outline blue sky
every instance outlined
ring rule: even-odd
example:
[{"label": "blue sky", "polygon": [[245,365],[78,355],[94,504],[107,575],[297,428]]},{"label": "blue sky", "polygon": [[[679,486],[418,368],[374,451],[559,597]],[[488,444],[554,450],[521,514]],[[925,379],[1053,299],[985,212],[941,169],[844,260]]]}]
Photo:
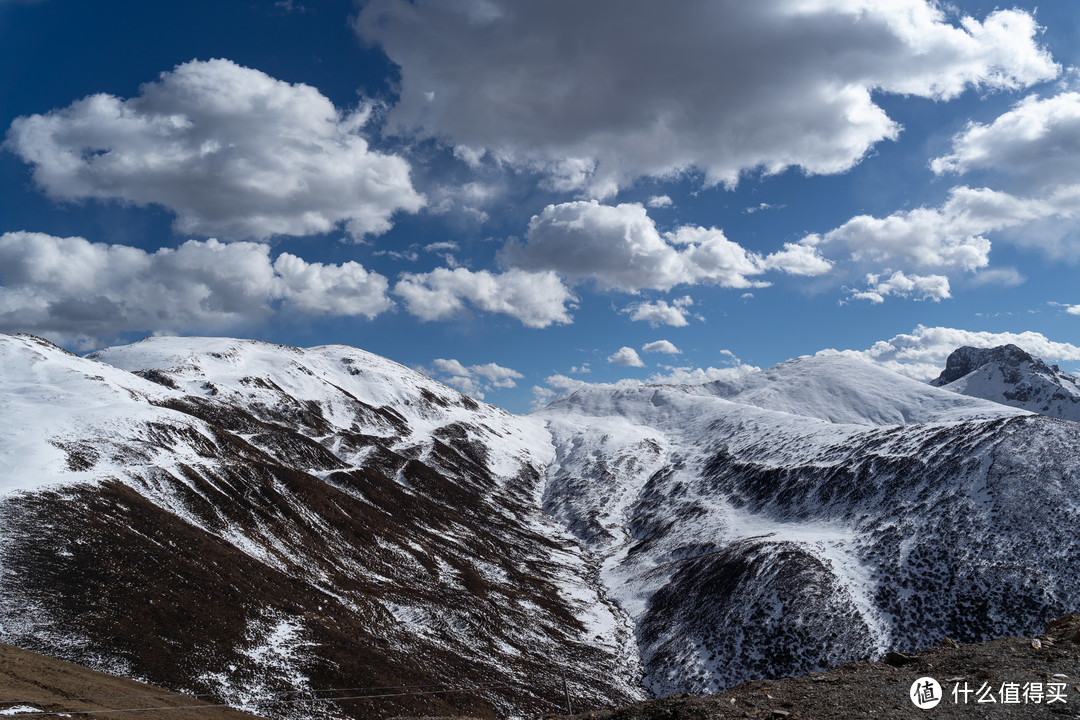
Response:
[{"label": "blue sky", "polygon": [[1070,0],[998,8],[993,3],[910,0],[696,0],[684,3],[473,0],[280,1],[149,3],[142,1],[0,0],[0,115],[6,134],[0,160],[0,331],[37,333],[77,352],[157,334],[234,335],[303,346],[344,342],[390,357],[517,412],[587,382],[705,381],[825,350],[848,352],[922,379],[935,375],[956,345],[1014,342],[1071,372],[1080,369],[1080,209],[1080,6]]}]

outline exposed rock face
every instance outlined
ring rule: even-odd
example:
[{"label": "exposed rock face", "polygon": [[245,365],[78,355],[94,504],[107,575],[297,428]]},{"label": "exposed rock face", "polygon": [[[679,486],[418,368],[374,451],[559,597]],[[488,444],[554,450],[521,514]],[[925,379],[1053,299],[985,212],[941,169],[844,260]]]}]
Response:
[{"label": "exposed rock face", "polygon": [[[1015,345],[1008,344],[991,348],[961,347],[951,353],[947,359],[945,368],[938,378],[930,383],[935,386],[940,387],[957,380],[991,362],[1003,367],[1018,369],[1024,363],[1031,364],[1035,362],[1044,367],[1043,363]],[[1020,380],[1020,376],[1014,375],[1012,382]]]},{"label": "exposed rock face", "polygon": [[992,348],[961,347],[949,355],[944,372],[930,384],[962,394],[985,399],[1057,418],[1080,421],[1080,378],[1063,372],[1055,365],[1049,365],[1014,345],[1005,345]]}]

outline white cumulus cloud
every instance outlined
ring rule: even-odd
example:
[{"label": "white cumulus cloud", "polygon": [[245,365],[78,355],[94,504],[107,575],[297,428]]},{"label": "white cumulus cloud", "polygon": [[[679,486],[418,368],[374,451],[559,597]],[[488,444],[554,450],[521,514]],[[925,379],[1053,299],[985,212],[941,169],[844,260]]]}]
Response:
[{"label": "white cumulus cloud", "polygon": [[978,208],[971,212],[973,220],[1001,227],[1001,238],[1018,245],[1037,248],[1052,256],[1075,262],[1080,256],[1077,243],[1076,217],[1080,193],[1080,93],[1071,91],[1046,98],[1029,96],[988,124],[972,123],[953,138],[952,153],[931,160],[933,172],[940,174],[982,171],[991,176],[1009,202],[1004,212],[995,207],[986,212]]},{"label": "white cumulus cloud", "polygon": [[575,298],[554,272],[528,272],[512,269],[502,274],[458,268],[439,268],[427,273],[404,273],[393,289],[393,293],[403,298],[409,312],[425,321],[448,319],[465,312],[468,303],[480,311],[510,315],[529,327],[542,328],[558,323],[571,323],[567,307]]},{"label": "white cumulus cloud", "polygon": [[735,288],[761,287],[769,284],[752,278],[773,269],[800,275],[816,275],[827,271],[830,266],[812,246],[788,244],[782,250],[767,256],[751,252],[729,240],[720,229],[685,225],[662,235],[641,204],[628,203],[611,206],[592,200],[550,205],[530,220],[525,242],[509,241],[500,253],[500,261],[507,265],[528,270],[553,270],[566,277],[581,281],[592,279],[600,288],[634,292],[644,289],[668,290],[678,285],[706,283]]},{"label": "white cumulus cloud", "polygon": [[238,328],[263,321],[282,308],[310,315],[364,316],[372,319],[394,304],[386,295],[388,280],[352,261],[337,266],[309,262],[285,252],[272,262],[268,244],[245,242],[226,244],[213,240],[189,240],[176,249],[163,248],[151,253],[130,246],[90,242],[80,237],[56,237],[41,233],[11,232],[0,235],[0,330],[27,331],[57,339],[92,344],[98,338],[108,339],[125,332],[174,333]]},{"label": "white cumulus cloud", "polygon": [[631,321],[646,321],[655,327],[662,324],[674,327],[684,327],[689,324],[687,317],[690,312],[689,307],[694,304],[691,296],[685,296],[673,300],[671,304],[661,299],[655,302],[644,302],[633,304],[619,311],[630,314]]},{"label": "white cumulus cloud", "polygon": [[1080,92],[1063,92],[1047,99],[1032,94],[989,124],[971,123],[953,139],[952,153],[931,160],[931,169],[938,174],[967,172],[974,169],[991,168],[1022,179],[1025,185],[1049,186],[1080,181]]},{"label": "white cumulus cloud", "polygon": [[483,400],[486,393],[496,389],[514,388],[517,381],[525,376],[510,368],[500,366],[495,363],[490,363],[466,366],[456,359],[437,358],[433,361],[434,371],[421,370],[475,398]]},{"label": "white cumulus cloud", "polygon": [[895,213],[884,218],[862,215],[855,217],[821,237],[811,236],[810,242],[846,246],[856,261],[900,262],[916,268],[958,268],[970,270],[987,266],[991,246],[984,233],[1024,221],[1017,217],[1027,214],[1024,207],[1006,194],[990,189],[953,188],[947,201],[939,208],[920,208]]},{"label": "white cumulus cloud", "polygon": [[868,274],[866,278],[867,286],[865,290],[852,291],[851,299],[866,300],[879,305],[887,296],[909,297],[918,300],[929,300],[938,301],[951,297],[948,277],[941,275],[906,275],[901,271],[897,271],[887,278],[876,274]]},{"label": "white cumulus cloud", "polygon": [[832,268],[833,263],[822,256],[816,247],[802,243],[785,243],[782,250],[774,252],[764,257],[760,264],[762,268],[768,270],[779,270],[793,275],[804,276],[819,276],[828,273]]},{"label": "white cumulus cloud", "polygon": [[674,344],[667,340],[660,340],[651,342],[642,345],[642,351],[648,353],[681,354],[682,351],[677,348]]},{"label": "white cumulus cloud", "polygon": [[557,188],[584,188],[595,197],[606,197],[640,176],[662,177],[690,167],[702,170],[708,182],[734,184],[744,172],[759,168],[771,174],[796,165],[809,173],[838,173],[852,167],[878,142],[896,137],[900,128],[875,101],[875,92],[948,99],[973,86],[985,90],[1022,87],[1057,76],[1059,68],[1038,41],[1039,29],[1031,13],[1013,9],[997,10],[981,18],[949,15],[942,4],[926,0],[688,0],[674,4],[637,0],[514,0],[450,3],[435,0],[372,0],[357,14],[356,29],[365,40],[379,44],[400,68],[400,100],[389,112],[390,129],[444,139],[472,159],[489,152],[496,160],[546,170]]},{"label": "white cumulus cloud", "polygon": [[644,367],[644,363],[634,349],[628,346],[624,346],[607,358],[608,363],[626,367]]},{"label": "white cumulus cloud", "polygon": [[395,211],[417,212],[426,202],[410,182],[410,165],[402,158],[373,151],[360,132],[368,120],[369,108],[344,114],[312,86],[287,83],[224,59],[188,62],[142,86],[136,98],[124,99],[105,94],[93,95],[46,114],[21,117],[13,122],[5,145],[32,166],[35,183],[53,198],[75,200],[88,198],[167,207],[176,214],[175,227],[179,232],[228,238],[265,238],[275,235],[301,236],[329,232],[343,224],[353,238],[388,231]]},{"label": "white cumulus cloud", "polygon": [[[351,315],[364,315],[370,319],[391,307],[394,303],[385,295],[389,285],[385,277],[366,270],[358,263],[351,261],[338,265],[311,263],[289,253],[282,253],[274,262],[273,267],[279,279],[280,296],[290,305],[307,314],[344,316]],[[203,247],[210,247],[209,240]]]},{"label": "white cumulus cloud", "polygon": [[[856,261],[883,262],[921,268],[976,270],[988,267],[991,244],[988,234],[1014,244],[1038,248],[1055,257],[1076,261],[1080,256],[1076,243],[1076,219],[1080,214],[1080,92],[1064,92],[1049,98],[1029,96],[989,124],[971,123],[953,138],[952,153],[931,159],[931,170],[940,175],[981,170],[991,172],[996,187],[975,188],[962,185],[951,188],[945,201],[939,207],[923,207],[897,212],[883,218],[861,215],[820,236],[807,236],[802,244],[819,247],[845,246]],[[1002,281],[1013,284],[1020,282],[1018,273],[993,275],[991,271],[980,273],[983,282]]]},{"label": "white cumulus cloud", "polygon": [[[866,262],[884,262],[918,268],[977,270],[988,266],[991,243],[986,235],[993,232],[1010,232],[1000,237],[1016,244],[1038,247],[1050,254],[1075,260],[1078,254],[1069,233],[1075,231],[1075,219],[1080,213],[1080,184],[1055,187],[1042,196],[1025,197],[998,190],[960,186],[950,189],[947,200],[937,208],[922,207],[879,218],[865,215],[857,216],[822,236],[812,235],[803,240],[804,244],[818,246],[843,245],[850,249],[853,260]],[[1064,227],[1054,227],[1054,223],[1062,223]]]}]

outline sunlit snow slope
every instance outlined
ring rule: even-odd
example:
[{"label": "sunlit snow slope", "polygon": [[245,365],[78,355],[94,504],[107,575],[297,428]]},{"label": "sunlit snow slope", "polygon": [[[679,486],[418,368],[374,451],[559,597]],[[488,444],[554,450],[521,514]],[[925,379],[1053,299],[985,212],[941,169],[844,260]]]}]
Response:
[{"label": "sunlit snow slope", "polygon": [[79,358],[34,337],[1,335],[0,412],[4,428],[0,464],[0,639],[191,692],[215,692],[234,704],[273,717],[306,717],[297,705],[275,706],[273,693],[300,688],[379,687],[439,682],[488,684],[475,692],[321,706],[317,717],[540,712],[562,699],[561,676],[566,675],[580,703],[641,697],[633,637],[618,611],[602,596],[581,545],[539,509],[543,467],[552,455],[550,436],[539,420],[519,417],[480,403],[386,359],[341,345],[303,350],[248,341],[196,338],[157,338]]}]

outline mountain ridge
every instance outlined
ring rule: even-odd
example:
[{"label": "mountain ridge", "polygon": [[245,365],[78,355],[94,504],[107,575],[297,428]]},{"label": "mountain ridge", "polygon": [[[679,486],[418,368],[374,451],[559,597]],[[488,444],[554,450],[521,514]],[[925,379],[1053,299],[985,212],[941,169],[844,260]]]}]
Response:
[{"label": "mountain ridge", "polygon": [[[651,693],[708,692],[767,672],[791,674],[825,667],[802,649],[827,647],[818,657],[854,660],[930,639],[904,615],[912,603],[931,605],[923,612],[934,631],[974,640],[991,615],[1021,616],[1044,612],[1043,599],[1023,589],[1023,579],[1000,576],[1001,586],[963,570],[968,557],[1026,555],[1025,542],[1046,550],[1059,578],[1065,571],[1053,549],[1058,539],[1034,532],[1000,500],[1010,489],[1007,456],[990,459],[1002,444],[1027,457],[1012,436],[1061,437],[1044,459],[1070,489],[1045,501],[1049,513],[1075,490],[1077,426],[989,403],[963,404],[977,410],[967,420],[887,425],[836,423],[823,418],[748,405],[681,388],[646,388],[580,392],[541,411],[563,452],[550,467],[545,507],[606,558],[610,591],[636,620]],[[983,547],[986,537],[999,533],[1001,549]],[[907,387],[949,399],[917,382]],[[966,589],[942,592],[941,579]],[[952,548],[956,559],[933,549],[934,544]],[[1076,596],[1070,585],[1057,602]],[[828,599],[822,603],[805,601],[807,594]],[[1042,506],[1034,494],[1026,507]]]}]

